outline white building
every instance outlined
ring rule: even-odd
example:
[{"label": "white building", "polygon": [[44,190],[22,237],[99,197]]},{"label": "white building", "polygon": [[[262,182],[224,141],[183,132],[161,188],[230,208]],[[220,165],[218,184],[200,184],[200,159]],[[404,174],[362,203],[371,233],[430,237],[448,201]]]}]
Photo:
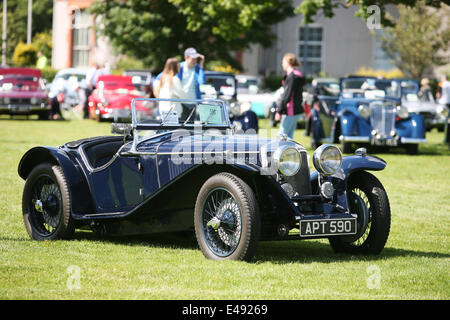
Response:
[{"label": "white building", "polygon": [[[282,74],[281,61],[284,54],[288,52],[295,53],[302,64],[302,69],[305,74],[317,74],[321,72],[336,77],[344,76],[353,73],[361,67],[386,70],[390,70],[394,68],[387,57],[381,49],[380,43],[375,35],[381,33],[383,29],[369,29],[368,25],[361,18],[353,17],[357,7],[335,9],[333,18],[318,17],[313,24],[303,25],[301,15],[294,16],[274,26],[273,29],[277,37],[275,44],[269,49],[255,44],[250,50],[244,51],[242,63],[246,73],[266,76],[270,74]],[[295,0],[294,4],[298,7],[302,0]]]}]

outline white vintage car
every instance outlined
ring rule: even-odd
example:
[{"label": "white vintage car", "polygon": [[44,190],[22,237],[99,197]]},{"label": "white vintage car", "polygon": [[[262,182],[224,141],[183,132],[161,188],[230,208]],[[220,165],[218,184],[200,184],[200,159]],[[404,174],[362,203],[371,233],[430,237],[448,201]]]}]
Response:
[{"label": "white vintage car", "polygon": [[263,92],[261,89],[261,82],[259,77],[250,75],[235,75],[238,83],[237,95],[237,99],[241,104],[241,109],[249,109],[255,112],[259,117],[263,118],[268,118],[270,115],[270,109],[273,103],[277,100],[277,95],[273,92]]},{"label": "white vintage car", "polygon": [[419,114],[424,118],[425,122],[426,130],[428,131],[434,128],[437,128],[439,132],[444,132],[445,124],[447,117],[449,111],[445,105],[439,104],[434,98],[430,91],[429,93],[420,96],[416,93],[408,93],[403,95],[402,100],[402,105],[406,107],[410,113],[415,113]]}]

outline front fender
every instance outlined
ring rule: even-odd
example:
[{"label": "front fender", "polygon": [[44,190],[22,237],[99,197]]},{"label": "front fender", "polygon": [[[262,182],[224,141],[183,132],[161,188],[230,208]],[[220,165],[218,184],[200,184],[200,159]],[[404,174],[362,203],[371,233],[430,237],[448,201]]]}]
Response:
[{"label": "front fender", "polygon": [[397,121],[395,127],[397,134],[401,137],[412,138],[423,139],[425,138],[426,128],[424,120],[422,116],[414,113],[408,119]]},{"label": "front fender", "polygon": [[356,155],[351,156],[343,157],[342,165],[342,169],[345,175],[347,176],[356,171],[368,170],[371,171],[378,171],[383,170],[386,166],[386,162],[382,159],[374,156],[366,155],[362,156]]},{"label": "front fender", "polygon": [[85,214],[94,212],[94,208],[91,195],[89,191],[90,189],[84,175],[80,170],[81,170],[69,156],[66,152],[58,148],[46,147],[39,146],[28,150],[21,159],[18,166],[18,173],[21,178],[25,180],[34,168],[41,163],[46,162],[60,166],[68,184],[72,207],[72,212],[76,214]]},{"label": "front fender", "polygon": [[354,136],[370,136],[371,128],[370,123],[366,120],[362,118],[357,110],[353,108],[345,108],[339,112],[339,118],[341,131],[341,135],[345,137]]},{"label": "front fender", "polygon": [[[345,177],[340,177],[342,179],[347,180],[350,174],[357,171],[361,171],[365,170],[372,171],[378,171],[383,170],[386,166],[386,162],[382,159],[375,156],[366,155],[360,156],[362,155],[354,155],[350,156],[343,157],[342,164],[342,173]],[[311,177],[310,179],[312,183],[317,183],[318,171],[311,172]],[[334,176],[339,177],[339,174]]]}]

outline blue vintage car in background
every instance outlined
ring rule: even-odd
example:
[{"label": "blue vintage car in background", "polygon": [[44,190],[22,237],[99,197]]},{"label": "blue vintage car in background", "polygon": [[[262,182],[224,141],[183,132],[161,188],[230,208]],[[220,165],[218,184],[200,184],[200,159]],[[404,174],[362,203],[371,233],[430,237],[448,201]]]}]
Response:
[{"label": "blue vintage car in background", "polygon": [[326,143],[340,143],[343,153],[350,153],[356,145],[388,146],[393,147],[405,147],[408,153],[415,154],[418,150],[418,144],[426,142],[425,135],[425,125],[423,117],[416,113],[408,112],[407,108],[401,104],[401,85],[399,81],[372,78],[368,77],[350,77],[341,79],[340,84],[341,91],[336,104],[320,103],[318,107],[312,110],[312,140],[317,144]]},{"label": "blue vintage car in background", "polygon": [[[112,124],[114,132],[121,135],[88,138],[70,142],[57,147],[34,147],[25,153],[18,166],[18,173],[25,181],[22,203],[23,218],[26,229],[32,239],[39,240],[70,239],[76,229],[91,229],[99,234],[128,235],[194,230],[200,249],[207,258],[214,259],[250,260],[255,253],[259,240],[312,239],[327,238],[335,252],[378,254],[384,247],[390,231],[390,210],[388,197],[381,183],[369,170],[383,170],[387,164],[382,160],[369,155],[362,149],[352,156],[342,157],[340,149],[333,145],[323,145],[313,153],[313,164],[317,171],[310,172],[307,150],[293,140],[260,138],[256,135],[237,134],[231,126],[225,104],[222,100],[177,100],[140,98],[132,102],[132,124]],[[189,115],[183,112],[180,104],[189,104],[192,110]],[[138,112],[143,108],[147,108],[146,112]]]}]

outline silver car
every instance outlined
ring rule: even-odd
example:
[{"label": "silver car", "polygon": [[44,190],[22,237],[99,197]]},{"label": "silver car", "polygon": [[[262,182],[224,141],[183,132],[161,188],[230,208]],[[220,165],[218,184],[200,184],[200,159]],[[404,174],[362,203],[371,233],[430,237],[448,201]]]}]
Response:
[{"label": "silver car", "polygon": [[86,86],[86,70],[73,68],[69,68],[67,69],[63,69],[58,72],[49,87],[49,97],[52,98],[60,93],[64,93],[64,99],[62,103],[63,110],[77,105],[84,102],[84,89]]},{"label": "silver car", "polygon": [[403,95],[402,100],[402,106],[405,106],[411,114],[413,112],[419,114],[424,118],[426,129],[428,131],[434,128],[437,128],[439,132],[444,132],[445,124],[449,110],[445,105],[440,104],[436,102],[430,91],[426,94],[420,96],[416,93],[407,93]]}]

